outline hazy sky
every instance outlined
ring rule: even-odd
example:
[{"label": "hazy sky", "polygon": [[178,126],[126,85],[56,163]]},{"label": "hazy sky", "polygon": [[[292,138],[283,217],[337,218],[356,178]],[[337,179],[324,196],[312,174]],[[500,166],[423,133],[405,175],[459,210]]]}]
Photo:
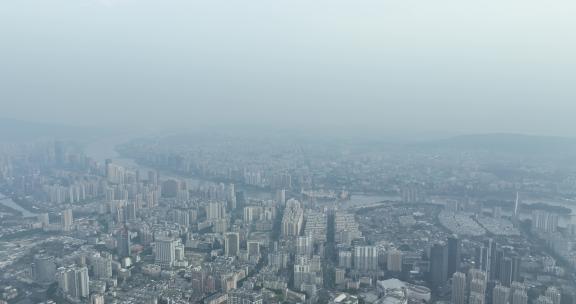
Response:
[{"label": "hazy sky", "polygon": [[0,8],[0,117],[81,125],[119,125],[123,124],[172,127],[205,125],[320,126],[346,126],[392,132],[523,132],[545,134],[576,135],[576,0],[490,0],[473,1],[457,0],[285,0],[205,0],[1,0]]}]

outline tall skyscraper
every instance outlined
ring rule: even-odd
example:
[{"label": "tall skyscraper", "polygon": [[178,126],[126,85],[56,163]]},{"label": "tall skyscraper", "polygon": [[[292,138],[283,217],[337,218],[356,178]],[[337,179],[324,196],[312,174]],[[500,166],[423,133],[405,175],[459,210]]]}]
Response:
[{"label": "tall skyscraper", "polygon": [[65,209],[67,210],[63,210],[61,216],[61,220],[62,230],[65,231],[70,231],[72,227],[73,223],[73,213],[72,209]]},{"label": "tall skyscraper", "polygon": [[226,199],[229,210],[235,210],[237,207],[237,201],[235,189],[235,185],[233,184],[229,184],[227,190],[227,195]]},{"label": "tall skyscraper", "polygon": [[117,235],[117,246],[118,256],[121,258],[129,257],[131,253],[130,250],[131,246],[131,242],[129,232],[124,226]]},{"label": "tall skyscraper", "polygon": [[401,272],[402,268],[403,256],[401,251],[394,249],[387,253],[387,267],[388,271],[393,272]]},{"label": "tall skyscraper", "polygon": [[435,244],[430,251],[430,281],[433,287],[433,288],[437,288],[445,284],[448,278],[448,256],[447,247],[443,244]]},{"label": "tall skyscraper", "polygon": [[461,257],[460,250],[460,240],[455,236],[448,238],[447,247],[448,255],[447,260],[448,258],[447,277],[452,277],[453,274],[459,270],[460,266]]},{"label": "tall skyscraper", "polygon": [[455,272],[452,277],[452,304],[466,304],[467,298],[467,279],[465,274],[460,272]]},{"label": "tall skyscraper", "polygon": [[494,263],[494,259],[496,255],[496,249],[497,247],[493,239],[487,239],[481,246],[477,248],[476,253],[476,260],[475,260],[477,268],[485,272],[487,276],[487,279],[493,278],[493,274],[492,272],[495,268],[493,264]]},{"label": "tall skyscraper", "polygon": [[233,232],[229,232],[231,233],[226,233],[225,238],[225,255],[228,256],[237,256],[239,252],[239,248],[240,238],[239,233]]}]

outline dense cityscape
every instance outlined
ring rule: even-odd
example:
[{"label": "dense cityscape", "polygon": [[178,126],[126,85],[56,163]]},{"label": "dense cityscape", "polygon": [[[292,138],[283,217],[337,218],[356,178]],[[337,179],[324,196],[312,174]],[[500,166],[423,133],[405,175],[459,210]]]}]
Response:
[{"label": "dense cityscape", "polygon": [[[363,303],[394,304],[437,303],[466,304],[576,304],[576,223],[571,214],[576,205],[576,171],[561,161],[524,145],[522,152],[466,146],[469,137],[452,139],[452,143],[399,145],[344,141],[185,135],[138,139],[118,144],[109,159],[96,159],[84,145],[68,140],[38,140],[0,145],[0,303],[161,303],[252,304],[275,303]],[[526,139],[508,135],[513,147]]]}]

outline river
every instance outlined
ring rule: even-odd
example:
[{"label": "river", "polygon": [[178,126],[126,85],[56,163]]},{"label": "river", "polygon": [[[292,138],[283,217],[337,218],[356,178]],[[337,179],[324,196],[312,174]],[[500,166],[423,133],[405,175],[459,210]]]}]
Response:
[{"label": "river", "polygon": [[37,214],[31,212],[23,208],[12,200],[12,199],[2,194],[0,194],[0,204],[4,205],[5,206],[18,211],[22,213],[23,217],[33,217],[37,215]]}]

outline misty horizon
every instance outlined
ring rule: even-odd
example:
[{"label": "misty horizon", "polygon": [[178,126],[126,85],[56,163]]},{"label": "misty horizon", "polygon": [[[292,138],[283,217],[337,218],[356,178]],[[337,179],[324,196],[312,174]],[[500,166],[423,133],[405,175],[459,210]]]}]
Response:
[{"label": "misty horizon", "polygon": [[361,1],[351,5],[341,1],[271,3],[264,1],[245,3],[162,1],[22,1],[0,3],[0,34],[4,39],[0,51],[2,116],[19,120],[93,127],[172,129],[219,126],[257,126],[284,129],[356,129],[375,133],[452,135],[479,133],[521,133],[543,135],[576,136],[573,115],[576,109],[574,84],[576,43],[570,37],[576,29],[576,3],[560,0],[542,7],[539,1],[484,1],[482,5],[448,1],[433,3],[418,3],[411,1]]}]

